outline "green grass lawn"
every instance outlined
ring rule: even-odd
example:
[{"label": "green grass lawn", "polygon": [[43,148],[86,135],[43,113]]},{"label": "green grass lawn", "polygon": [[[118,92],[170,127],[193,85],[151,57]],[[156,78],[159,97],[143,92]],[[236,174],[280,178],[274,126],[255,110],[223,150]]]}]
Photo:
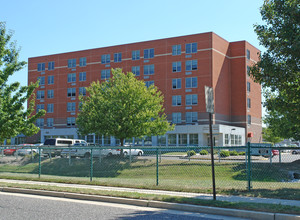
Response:
[{"label": "green grass lawn", "polygon": [[[194,192],[202,192],[211,193],[212,184],[211,169],[210,162],[181,160],[162,160],[159,164],[159,172],[158,187],[156,184],[156,163],[155,159],[141,159],[133,158],[131,164],[128,159],[114,158],[103,158],[100,163],[99,158],[94,158],[93,163],[93,181],[89,183],[90,177],[90,160],[84,159],[74,159],[69,166],[69,159],[63,158],[43,159],[41,170],[41,180],[46,181],[94,184],[113,186],[135,187],[139,188],[158,189]],[[295,183],[281,182],[287,179],[289,170],[297,168],[298,164],[276,164],[262,163],[258,164],[252,163],[252,185],[253,187],[251,195],[281,198],[300,198],[300,183]],[[247,188],[247,171],[244,163],[240,162],[231,163],[225,162],[215,163],[216,188],[219,193],[228,194],[242,194],[249,195]],[[38,179],[38,163],[37,159],[32,161],[29,158],[16,164],[4,164],[0,165],[0,178]],[[277,193],[272,193],[272,191],[282,191]]]}]

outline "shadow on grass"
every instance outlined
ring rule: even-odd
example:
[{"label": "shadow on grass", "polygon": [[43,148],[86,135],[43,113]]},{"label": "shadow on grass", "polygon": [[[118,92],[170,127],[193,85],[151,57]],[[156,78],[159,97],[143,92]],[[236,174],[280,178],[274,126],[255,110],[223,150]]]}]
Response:
[{"label": "shadow on grass", "polygon": [[291,188],[282,188],[278,189],[251,189],[250,193],[248,190],[233,190],[235,189],[223,191],[225,193],[230,195],[247,196],[255,197],[268,198],[286,199],[295,200],[299,200],[300,196],[300,187],[299,189]]},{"label": "shadow on grass", "polygon": [[[253,181],[264,182],[280,182],[289,180],[289,171],[291,171],[300,170],[300,163],[295,162],[291,163],[272,163],[266,162],[264,163],[252,163],[251,166],[251,180]],[[237,174],[233,176],[233,179],[238,180],[247,180],[248,178],[248,170],[245,165],[246,164],[237,164],[233,169],[238,172]]]}]

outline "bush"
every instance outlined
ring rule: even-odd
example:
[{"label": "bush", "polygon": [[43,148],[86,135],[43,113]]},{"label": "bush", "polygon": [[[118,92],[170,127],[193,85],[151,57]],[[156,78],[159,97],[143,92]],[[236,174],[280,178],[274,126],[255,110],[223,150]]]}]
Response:
[{"label": "bush", "polygon": [[226,157],[230,156],[230,155],[229,151],[222,150],[220,153],[221,158],[222,157]]},{"label": "bush", "polygon": [[239,152],[238,155],[245,155],[247,153],[245,152]]},{"label": "bush", "polygon": [[187,156],[191,156],[196,155],[196,152],[193,150],[189,151],[187,151]]},{"label": "bush", "polygon": [[201,155],[208,155],[208,151],[206,150],[202,150],[198,153]]},{"label": "bush", "polygon": [[230,156],[238,156],[238,155],[237,151],[233,150],[235,151],[229,151]]}]

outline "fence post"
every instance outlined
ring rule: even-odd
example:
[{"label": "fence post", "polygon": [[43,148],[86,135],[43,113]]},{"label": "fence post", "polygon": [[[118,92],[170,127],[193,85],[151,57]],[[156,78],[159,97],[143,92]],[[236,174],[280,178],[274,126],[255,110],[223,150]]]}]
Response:
[{"label": "fence post", "polygon": [[158,168],[159,170],[158,164],[159,166],[158,155],[159,157],[158,152],[158,147],[156,150],[156,185],[160,184],[159,183],[159,171]]},{"label": "fence post", "polygon": [[92,181],[93,177],[93,150],[91,147],[90,161],[91,162],[90,165],[90,181]]},{"label": "fence post", "polygon": [[41,175],[41,147],[39,147],[39,164],[38,175],[39,179]]},{"label": "fence post", "polygon": [[33,160],[33,154],[32,147],[30,147],[31,151],[30,149],[31,155],[31,160]]},{"label": "fence post", "polygon": [[279,163],[281,163],[281,150],[279,148]]},{"label": "fence post", "polygon": [[251,151],[250,142],[248,142],[247,144],[248,150],[247,149],[248,156],[247,154],[248,158],[248,164],[247,166],[248,170],[247,168],[248,180],[248,191],[251,191]]},{"label": "fence post", "polygon": [[69,145],[68,149],[69,147],[69,167],[71,164],[71,150]]},{"label": "fence post", "polygon": [[269,150],[270,154],[269,152],[270,156],[270,164],[272,164],[272,148],[270,146]]}]

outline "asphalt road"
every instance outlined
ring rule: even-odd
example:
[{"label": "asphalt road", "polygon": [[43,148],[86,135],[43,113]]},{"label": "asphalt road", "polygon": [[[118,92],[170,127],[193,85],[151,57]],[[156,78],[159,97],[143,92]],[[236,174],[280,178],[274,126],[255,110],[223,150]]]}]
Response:
[{"label": "asphalt road", "polygon": [[74,220],[91,219],[97,219],[106,220],[110,219],[131,220],[143,219],[144,220],[151,219],[189,220],[200,219],[204,220],[217,219],[241,219],[237,218],[204,214],[177,211],[154,208],[125,205],[110,203],[88,201],[41,196],[12,193],[6,193],[0,192],[0,219],[11,220],[9,219],[18,220],[26,220],[28,219],[33,220],[37,219],[40,220],[47,219],[66,220],[70,219]]}]

